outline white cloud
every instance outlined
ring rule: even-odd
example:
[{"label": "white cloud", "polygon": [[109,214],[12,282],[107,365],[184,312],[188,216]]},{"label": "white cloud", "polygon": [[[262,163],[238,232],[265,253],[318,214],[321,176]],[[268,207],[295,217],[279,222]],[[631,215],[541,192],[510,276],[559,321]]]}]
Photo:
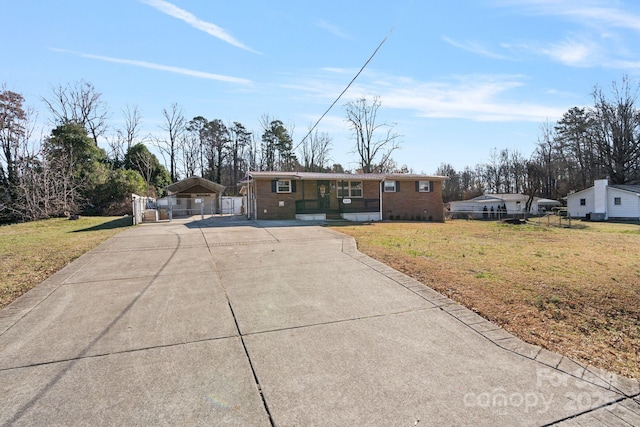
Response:
[{"label": "white cloud", "polygon": [[71,54],[86,58],[109,62],[122,64],[151,69],[194,77],[243,85],[251,85],[252,81],[248,79],[211,73],[179,67],[159,64],[140,60],[124,59],[91,54],[56,48],[50,48],[52,51]]},{"label": "white cloud", "polygon": [[[541,122],[560,118],[566,110],[566,106],[559,107],[523,101],[513,91],[523,88],[525,77],[517,75],[466,75],[444,81],[422,82],[406,77],[398,77],[367,72],[361,78],[360,82],[351,87],[342,100],[342,104],[362,96],[368,97],[379,96],[384,108],[408,110],[415,116],[429,118],[439,118],[462,119],[481,122]],[[287,85],[286,88],[307,94],[328,104],[343,88],[340,83],[331,80],[331,76],[326,76],[326,80],[315,77]]]},{"label": "white cloud", "polygon": [[325,30],[334,35],[340,38],[347,39],[351,38],[348,34],[343,31],[342,30],[342,29],[335,25],[327,22],[323,20],[316,20],[315,25],[320,28]]},{"label": "white cloud", "polygon": [[545,54],[557,61],[572,66],[579,66],[593,63],[597,55],[596,49],[584,43],[573,40],[566,40],[562,42],[553,44],[548,47],[541,50],[541,53]]},{"label": "white cloud", "polygon": [[254,53],[259,53],[244,44],[229,34],[222,28],[212,23],[200,19],[191,13],[172,4],[163,0],[141,0],[139,1],[150,6],[163,13],[183,21],[189,25],[208,34],[234,46]]},{"label": "white cloud", "polygon": [[540,14],[565,17],[586,25],[604,25],[608,27],[636,30],[640,30],[640,15],[621,8],[611,7],[612,1],[586,1],[582,0],[566,1],[560,1],[520,0],[512,4],[521,7],[527,7],[535,13]]},{"label": "white cloud", "polygon": [[509,44],[505,43],[504,47],[509,49],[530,52],[539,55],[548,57],[554,61],[570,66],[581,67],[598,65],[602,65],[605,60],[601,48],[598,44],[583,38],[583,40],[578,40],[572,37],[569,37],[559,42],[550,43],[543,45],[536,42],[529,43]]},{"label": "white cloud", "polygon": [[494,52],[488,49],[479,43],[477,42],[467,42],[463,43],[455,41],[447,36],[442,36],[443,40],[449,44],[455,47],[483,56],[496,59],[508,59],[508,57],[504,55]]},{"label": "white cloud", "polygon": [[508,45],[512,48],[517,48],[545,56],[569,66],[590,67],[627,68],[624,64],[629,64],[632,69],[637,57],[636,40],[640,27],[640,15],[635,12],[637,8],[633,2],[624,3],[599,0],[496,0],[493,5],[501,7],[507,6],[518,12],[534,16],[554,17],[579,24],[580,28],[568,32],[564,40],[553,43],[528,42]]}]

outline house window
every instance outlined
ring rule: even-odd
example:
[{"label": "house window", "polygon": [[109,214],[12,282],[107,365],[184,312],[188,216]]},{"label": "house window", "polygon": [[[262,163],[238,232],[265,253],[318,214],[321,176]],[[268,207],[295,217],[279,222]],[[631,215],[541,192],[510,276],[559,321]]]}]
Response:
[{"label": "house window", "polygon": [[337,198],[361,198],[363,193],[362,186],[362,181],[339,181],[337,189]]},{"label": "house window", "polygon": [[418,191],[421,192],[430,192],[431,190],[430,181],[419,181],[418,184]]},{"label": "house window", "polygon": [[614,205],[621,205],[621,198],[619,197],[615,197],[614,200]]},{"label": "house window", "polygon": [[276,192],[279,193],[291,193],[291,180],[278,180],[276,186]]},{"label": "house window", "polygon": [[384,192],[396,192],[396,181],[385,181],[384,184]]},{"label": "house window", "polygon": [[581,198],[580,201],[580,206],[585,206],[586,204],[586,200],[585,198]]}]

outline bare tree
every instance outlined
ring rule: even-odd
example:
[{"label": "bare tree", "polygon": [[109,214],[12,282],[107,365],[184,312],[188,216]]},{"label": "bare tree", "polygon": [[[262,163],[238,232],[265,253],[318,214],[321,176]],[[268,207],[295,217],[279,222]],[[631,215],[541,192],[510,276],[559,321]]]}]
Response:
[{"label": "bare tree", "polygon": [[201,152],[202,152],[200,140],[197,134],[190,132],[184,134],[182,146],[182,167],[187,177],[195,176],[198,169],[201,164]]},{"label": "bare tree", "polygon": [[0,97],[0,204],[5,206],[10,205],[17,195],[15,193],[19,176],[18,172],[19,166],[19,149],[26,137],[29,129],[27,121],[27,113],[23,107],[24,99],[20,94],[8,90],[3,86]]},{"label": "bare tree", "polygon": [[139,142],[143,142],[144,138],[141,141],[139,135],[142,122],[142,117],[137,105],[129,106],[128,104],[125,109],[122,111],[124,119],[124,126],[121,128],[116,130],[116,134],[109,142],[111,152],[111,156],[115,165],[120,165],[125,156],[134,145]]},{"label": "bare tree", "polygon": [[227,127],[229,134],[229,151],[231,163],[231,183],[234,189],[240,178],[240,174],[242,167],[244,150],[251,144],[252,135],[240,122],[234,122]]},{"label": "bare tree", "polygon": [[125,159],[125,168],[134,170],[140,173],[145,182],[146,190],[146,196],[155,196],[155,189],[152,189],[151,182],[159,165],[157,160],[155,157],[147,148],[143,143],[137,143],[128,150]]},{"label": "bare tree", "polygon": [[21,219],[30,219],[25,217],[21,202],[22,196],[21,188],[23,177],[24,164],[31,149],[31,139],[36,121],[32,118],[36,115],[33,110],[24,106],[24,98],[19,93],[8,91],[4,85],[0,94],[0,217],[10,220]]},{"label": "bare tree", "polygon": [[164,140],[156,137],[153,144],[159,149],[162,156],[169,158],[170,170],[169,170],[172,182],[177,181],[178,177],[177,164],[186,129],[187,124],[184,117],[182,108],[176,103],[172,103],[169,109],[163,108],[163,115],[165,122],[160,126],[162,130],[167,132],[168,139]]},{"label": "bare tree", "polygon": [[632,88],[631,79],[627,76],[623,78],[622,84],[612,83],[612,99],[608,99],[602,92],[600,88],[596,87],[593,92],[594,104],[593,112],[598,128],[598,146],[601,157],[604,162],[608,174],[613,184],[623,184],[640,181],[640,172],[637,168],[640,164],[640,113],[636,107],[636,102],[639,96],[640,86],[636,84]]},{"label": "bare tree", "polygon": [[81,184],[74,179],[74,159],[71,153],[64,151],[57,151],[55,155],[52,155],[47,144],[33,144],[24,139],[18,147],[18,156],[20,160],[17,171],[18,177],[16,189],[16,199],[9,208],[13,215],[23,220],[34,220],[63,215],[77,211],[77,202]]},{"label": "bare tree", "polygon": [[442,181],[442,196],[445,203],[452,201],[461,200],[463,189],[461,186],[460,176],[452,165],[447,163],[441,163],[434,174],[447,177],[450,179]]},{"label": "bare tree", "polygon": [[345,105],[347,117],[346,121],[351,129],[355,140],[355,150],[359,157],[360,167],[364,173],[378,172],[384,169],[386,164],[391,160],[391,154],[400,147],[399,135],[393,132],[393,126],[387,122],[377,123],[377,115],[381,102],[378,97],[374,97],[370,102],[365,96],[355,101],[350,102]]},{"label": "bare tree", "polygon": [[310,129],[310,132],[302,144],[302,158],[304,171],[313,172],[322,172],[330,161],[329,152],[330,152],[331,140],[330,136],[326,133],[320,133],[316,130],[313,134]]},{"label": "bare tree", "polygon": [[248,145],[247,149],[244,154],[244,160],[247,165],[249,171],[257,171],[261,170],[260,165],[260,160],[259,146],[257,136],[255,133],[251,133],[251,136]]},{"label": "bare tree", "polygon": [[106,121],[108,117],[108,110],[105,103],[101,99],[102,94],[96,91],[95,87],[91,83],[81,80],[66,86],[60,85],[52,89],[53,94],[51,99],[42,98],[50,111],[54,116],[58,125],[73,123],[81,124],[92,137],[96,145],[98,144],[98,138],[104,134],[107,128]]},{"label": "bare tree", "polygon": [[138,142],[140,129],[142,122],[142,117],[137,105],[131,106],[127,105],[126,109],[123,111],[125,123],[122,133],[123,133],[126,151],[129,151],[133,145],[134,145]]}]

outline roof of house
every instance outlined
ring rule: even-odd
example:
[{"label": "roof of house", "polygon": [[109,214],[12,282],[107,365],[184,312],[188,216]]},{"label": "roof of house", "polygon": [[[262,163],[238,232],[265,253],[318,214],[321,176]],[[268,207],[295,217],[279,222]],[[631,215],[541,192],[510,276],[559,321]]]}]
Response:
[{"label": "roof of house", "polygon": [[[502,193],[504,194],[487,194],[483,195],[467,200],[467,202],[482,203],[491,202],[508,202],[506,201],[515,202],[526,202],[530,196],[521,194]],[[562,205],[559,201],[551,199],[542,198],[538,197],[534,197],[534,200],[540,205]]]},{"label": "roof of house", "polygon": [[630,192],[635,193],[640,195],[640,185],[636,185],[624,184],[625,185],[619,184],[613,184],[608,186],[608,187],[617,189]]},{"label": "roof of house", "polygon": [[171,194],[179,193],[191,188],[198,186],[215,193],[222,193],[226,187],[219,184],[197,176],[193,176],[188,178],[181,180],[171,184],[166,187],[167,191]]},{"label": "roof of house", "polygon": [[[610,184],[606,187],[624,191],[625,191],[640,195],[640,185],[626,184]],[[571,197],[575,197],[585,192],[594,190],[594,186],[592,186],[587,188],[567,195],[567,198]]]},{"label": "roof of house", "polygon": [[241,182],[246,182],[250,179],[276,179],[281,178],[305,180],[353,180],[374,181],[397,180],[431,180],[444,181],[449,177],[433,175],[413,174],[394,173],[396,174],[376,174],[372,173],[368,174],[327,173],[311,172],[287,172],[265,171],[250,171],[247,175]]}]

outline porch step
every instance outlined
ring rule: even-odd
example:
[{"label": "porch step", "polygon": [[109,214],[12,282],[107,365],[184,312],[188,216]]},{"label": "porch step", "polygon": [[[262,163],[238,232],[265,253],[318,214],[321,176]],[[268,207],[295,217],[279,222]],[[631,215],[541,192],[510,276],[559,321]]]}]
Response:
[{"label": "porch step", "polygon": [[340,213],[332,213],[328,212],[327,214],[326,212],[326,219],[342,219]]}]

